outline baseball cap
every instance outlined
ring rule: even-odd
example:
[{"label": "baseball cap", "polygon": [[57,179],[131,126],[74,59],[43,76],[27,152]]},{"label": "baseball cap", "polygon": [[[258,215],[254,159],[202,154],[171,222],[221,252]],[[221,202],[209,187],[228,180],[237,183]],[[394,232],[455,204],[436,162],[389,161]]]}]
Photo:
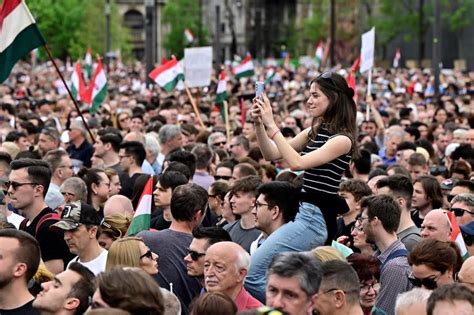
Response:
[{"label": "baseball cap", "polygon": [[462,232],[468,235],[473,236],[474,236],[474,221],[471,221],[470,223],[462,225],[459,226]]},{"label": "baseball cap", "polygon": [[100,225],[100,219],[97,211],[91,206],[87,204],[80,201],[76,201],[65,205],[61,216],[61,220],[51,226],[57,228],[64,230],[72,230],[77,228],[80,224],[91,225]]}]

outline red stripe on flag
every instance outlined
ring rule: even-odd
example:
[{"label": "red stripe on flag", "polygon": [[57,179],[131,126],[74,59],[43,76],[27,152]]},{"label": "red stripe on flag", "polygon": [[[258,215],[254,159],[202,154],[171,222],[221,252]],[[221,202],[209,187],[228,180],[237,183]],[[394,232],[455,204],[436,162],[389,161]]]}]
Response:
[{"label": "red stripe on flag", "polygon": [[177,61],[175,56],[172,56],[172,59],[164,64],[156,68],[149,73],[149,77],[155,80],[155,78],[163,72],[173,67],[177,64]]},{"label": "red stripe on flag", "polygon": [[17,6],[21,4],[22,1],[20,0],[4,0],[2,6],[0,10],[0,30],[2,29],[3,21]]}]

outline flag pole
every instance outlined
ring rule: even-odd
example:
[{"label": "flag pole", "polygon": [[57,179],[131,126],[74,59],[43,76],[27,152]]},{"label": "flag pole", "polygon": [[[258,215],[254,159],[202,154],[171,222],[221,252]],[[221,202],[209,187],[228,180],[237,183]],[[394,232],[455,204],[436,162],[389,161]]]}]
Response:
[{"label": "flag pole", "polygon": [[47,44],[45,44],[44,47],[48,55],[63,83],[70,97],[74,104],[79,116],[81,117],[82,121],[88,132],[91,139],[92,143],[95,143],[95,139],[93,135],[93,134],[89,128],[85,119],[81,112],[78,104],[76,100],[73,96],[72,93],[69,88],[54,59],[50,50]]},{"label": "flag pole", "polygon": [[227,143],[230,143],[230,127],[229,118],[228,105],[227,101],[224,100],[224,111],[225,123],[226,129]]},{"label": "flag pole", "polygon": [[204,130],[206,127],[203,122],[200,115],[199,109],[198,109],[190,91],[186,83],[184,82],[185,89],[187,93],[193,107],[193,109],[198,119],[199,123]]},{"label": "flag pole", "polygon": [[[368,76],[367,93],[367,99],[370,95],[371,96],[372,72],[372,68],[370,68],[369,71]],[[366,121],[369,121],[370,117],[370,106],[367,105],[366,114]]]}]

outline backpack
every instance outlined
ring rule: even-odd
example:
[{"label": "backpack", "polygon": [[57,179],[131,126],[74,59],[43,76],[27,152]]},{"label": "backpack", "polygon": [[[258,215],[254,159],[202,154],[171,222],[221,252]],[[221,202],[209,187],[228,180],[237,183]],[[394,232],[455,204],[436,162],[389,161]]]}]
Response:
[{"label": "backpack", "polygon": [[[51,213],[49,213],[42,217],[39,221],[36,226],[36,228],[33,236],[36,237],[37,234],[43,224],[48,221],[59,221],[60,219],[61,218],[59,214],[55,212]],[[27,227],[27,225],[28,219],[24,219],[20,224],[19,229],[25,231]]]}]

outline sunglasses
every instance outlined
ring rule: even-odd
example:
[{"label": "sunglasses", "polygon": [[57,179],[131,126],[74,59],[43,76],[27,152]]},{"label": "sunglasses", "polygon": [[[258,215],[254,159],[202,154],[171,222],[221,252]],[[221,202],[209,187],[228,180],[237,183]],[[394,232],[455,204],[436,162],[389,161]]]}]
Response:
[{"label": "sunglasses", "polygon": [[474,242],[474,236],[463,232],[462,235],[462,236],[464,240],[465,245],[468,246],[472,246]]},{"label": "sunglasses", "polygon": [[215,175],[214,178],[216,181],[221,179],[224,180],[229,180],[233,177],[229,176],[221,176]]},{"label": "sunglasses", "polygon": [[408,279],[413,286],[418,287],[422,287],[422,286],[428,289],[429,290],[433,290],[437,288],[437,284],[436,280],[439,276],[433,278],[433,277],[422,278],[422,279],[417,278],[412,274],[411,273],[408,277]]},{"label": "sunglasses", "polygon": [[223,141],[219,142],[213,143],[213,146],[221,146],[226,145],[227,142],[226,141]]},{"label": "sunglasses", "polygon": [[200,257],[205,256],[205,253],[200,253],[196,251],[192,250],[188,248],[187,251],[193,261],[197,261]]},{"label": "sunglasses", "polygon": [[146,253],[140,256],[140,261],[143,258],[148,257],[146,258],[153,259],[153,252],[150,250],[149,249]]},{"label": "sunglasses", "polygon": [[4,184],[7,190],[9,190],[10,186],[13,190],[17,190],[20,187],[26,185],[39,185],[38,183],[30,182],[24,183],[20,183],[13,181],[8,181]]},{"label": "sunglasses", "polygon": [[464,209],[460,208],[459,208],[450,208],[450,211],[453,212],[456,217],[461,217],[465,214],[463,213],[466,212],[472,215],[474,215],[474,212]]},{"label": "sunglasses", "polygon": [[319,75],[317,79],[322,78],[331,82],[333,86],[337,88],[337,86],[335,82],[332,78],[332,72],[328,71],[326,72],[325,72]]}]

